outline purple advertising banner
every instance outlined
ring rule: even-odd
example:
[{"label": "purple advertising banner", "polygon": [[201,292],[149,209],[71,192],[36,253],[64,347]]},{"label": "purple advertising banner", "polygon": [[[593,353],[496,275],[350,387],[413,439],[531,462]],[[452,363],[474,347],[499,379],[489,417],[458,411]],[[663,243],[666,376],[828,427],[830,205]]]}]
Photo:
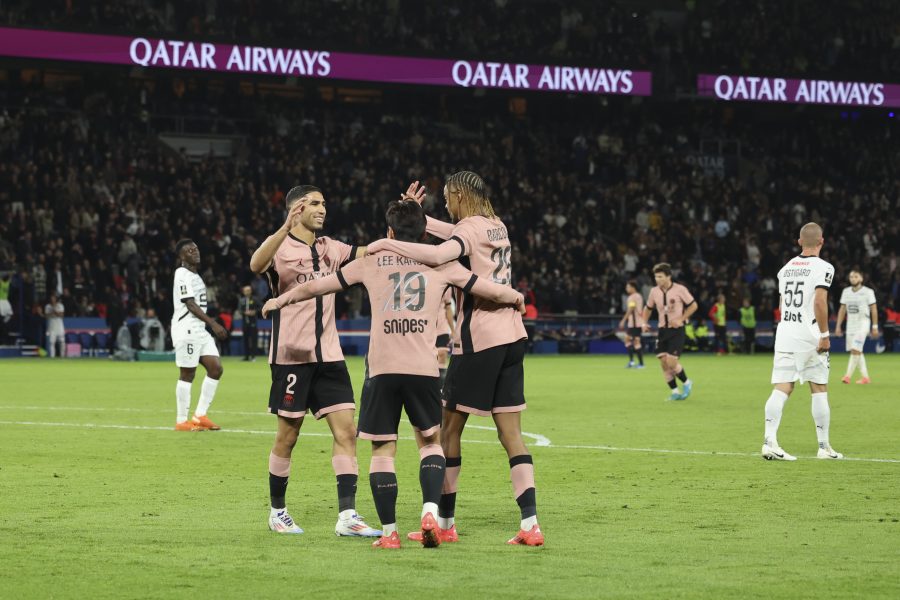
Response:
[{"label": "purple advertising banner", "polygon": [[894,84],[834,81],[810,79],[788,79],[773,77],[709,74],[700,74],[697,79],[698,95],[729,101],[749,101],[870,107],[900,107],[900,85]]},{"label": "purple advertising banner", "polygon": [[5,28],[0,28],[0,56],[167,68],[349,80],[472,88],[493,88],[591,94],[609,94],[649,96],[651,92],[651,75],[649,71],[458,60],[402,57],[344,53],[318,50],[207,43],[151,38],[100,35]]}]

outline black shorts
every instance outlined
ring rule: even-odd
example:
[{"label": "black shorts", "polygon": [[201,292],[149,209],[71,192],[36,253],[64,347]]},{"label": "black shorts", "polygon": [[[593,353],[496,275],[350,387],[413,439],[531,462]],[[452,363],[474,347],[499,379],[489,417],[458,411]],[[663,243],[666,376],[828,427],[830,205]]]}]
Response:
[{"label": "black shorts", "polygon": [[680,356],[684,348],[686,337],[684,327],[678,328],[660,328],[658,334],[656,351],[657,355],[667,353],[674,356]]},{"label": "black shorts", "polygon": [[363,387],[357,430],[358,438],[376,441],[389,441],[398,439],[398,427],[401,417],[401,410],[405,411],[413,427],[428,436],[439,430],[441,422],[440,381],[439,377],[397,374],[382,374],[366,380]]},{"label": "black shorts", "polygon": [[438,349],[448,349],[450,344],[450,334],[441,334],[437,336],[435,346]]},{"label": "black shorts", "polygon": [[641,338],[642,334],[642,328],[638,327],[630,327],[625,330],[627,335],[633,338]]},{"label": "black shorts", "polygon": [[349,409],[356,409],[350,377],[344,360],[336,362],[312,363],[293,365],[271,364],[272,381],[269,402],[269,412],[290,418],[299,418],[311,411],[317,420],[329,413]]},{"label": "black shorts", "polygon": [[524,373],[523,362],[527,347],[527,340],[523,339],[512,343],[494,347],[479,352],[452,356],[443,390],[444,396],[444,406],[448,409],[483,416],[488,416],[494,413],[523,411],[526,407],[524,392]]}]

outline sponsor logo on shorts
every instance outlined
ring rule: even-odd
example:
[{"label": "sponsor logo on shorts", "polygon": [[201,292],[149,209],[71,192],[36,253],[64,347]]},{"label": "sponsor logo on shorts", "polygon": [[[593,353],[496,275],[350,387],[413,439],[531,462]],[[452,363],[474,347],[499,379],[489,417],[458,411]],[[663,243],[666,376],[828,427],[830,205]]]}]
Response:
[{"label": "sponsor logo on shorts", "polygon": [[294,395],[292,394],[285,394],[283,400],[283,405],[288,406],[292,406],[294,399]]}]

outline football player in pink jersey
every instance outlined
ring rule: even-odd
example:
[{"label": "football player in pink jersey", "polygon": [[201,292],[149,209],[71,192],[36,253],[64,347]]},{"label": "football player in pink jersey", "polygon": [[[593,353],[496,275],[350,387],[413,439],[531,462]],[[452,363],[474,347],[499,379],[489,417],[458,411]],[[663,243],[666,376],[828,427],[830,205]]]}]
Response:
[{"label": "football player in pink jersey", "polygon": [[[286,509],[285,498],[292,456],[305,415],[310,411],[316,419],[325,418],[333,435],[332,464],[336,476],[339,514],[335,529],[336,535],[376,537],[382,533],[370,527],[356,514],[355,501],[358,473],[356,453],[355,401],[350,379],[341,349],[335,323],[334,298],[330,296],[291,306],[273,316],[269,358],[272,379],[268,411],[278,415],[278,427],[274,444],[269,457],[269,477],[271,504],[269,528],[278,533],[302,533]],[[326,212],[325,199],[320,189],[309,185],[300,185],[290,190],[285,198],[288,215],[285,223],[262,243],[251,258],[251,269],[256,273],[267,273],[273,297],[284,293],[307,281],[320,279],[336,271],[343,264],[365,255],[366,250],[316,234],[323,228]]]},{"label": "football player in pink jersey", "polygon": [[[699,307],[685,286],[674,282],[672,278],[672,268],[667,262],[654,265],[653,272],[657,286],[651,290],[642,315],[643,323],[642,328],[645,333],[649,331],[649,319],[653,309],[657,310],[659,331],[656,351],[664,377],[671,391],[669,400],[684,400],[690,396],[693,384],[679,360],[685,344],[685,330],[684,325]],[[682,382],[683,391],[679,393],[676,378]]]},{"label": "football player in pink jersey", "polygon": [[[452,340],[452,357],[443,391],[442,443],[447,464],[438,520],[443,540],[458,540],[455,525],[455,504],[461,464],[461,435],[469,415],[491,416],[496,424],[500,440],[508,456],[514,495],[521,512],[520,531],[507,543],[533,546],[542,545],[544,540],[537,518],[533,460],[522,439],[520,412],[525,409],[523,360],[526,352],[527,335],[519,312],[513,308],[500,306],[467,293],[457,295],[458,317]],[[475,173],[463,170],[448,177],[443,192],[448,211],[455,225],[427,218],[427,232],[448,241],[436,246],[391,240],[379,240],[370,246],[371,252],[391,251],[429,265],[439,265],[456,260],[479,276],[507,286],[511,284],[511,245],[506,227],[494,212],[484,180]],[[426,192],[414,181],[404,196],[421,203]]]},{"label": "football player in pink jersey", "polygon": [[[633,368],[644,369],[644,364],[642,346],[643,307],[644,303],[643,298],[639,291],[635,280],[629,280],[626,285],[626,293],[628,294],[626,311],[619,324],[619,328],[625,328],[625,337],[624,342],[629,354],[629,361],[626,368]],[[634,358],[636,353],[639,363],[635,364]]]},{"label": "football player in pink jersey", "polygon": [[[485,299],[498,306],[513,306],[524,313],[524,297],[507,285],[501,285],[478,277],[455,261],[434,268],[389,251],[348,264],[328,277],[308,281],[267,302],[263,309],[264,314],[285,309],[298,302],[320,295],[333,293],[362,283],[368,292],[372,314],[366,381],[363,390],[358,429],[360,438],[371,440],[373,445],[370,479],[373,495],[384,533],[374,546],[381,548],[400,548],[396,520],[397,480],[394,464],[401,410],[405,410],[414,428],[420,451],[420,481],[423,497],[420,529],[415,537],[427,547],[435,547],[442,542],[436,519],[445,469],[445,458],[440,443],[440,383],[434,347],[439,313],[445,310],[444,291],[451,286]],[[425,232],[425,212],[417,202],[395,200],[387,207],[388,238],[414,242],[422,239]]]}]

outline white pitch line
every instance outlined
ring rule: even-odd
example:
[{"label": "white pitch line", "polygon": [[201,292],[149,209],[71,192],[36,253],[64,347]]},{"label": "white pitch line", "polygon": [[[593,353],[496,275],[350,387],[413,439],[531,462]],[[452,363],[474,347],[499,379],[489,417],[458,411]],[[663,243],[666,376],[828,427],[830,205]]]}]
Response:
[{"label": "white pitch line", "polygon": [[[531,433],[522,431],[522,435],[530,438],[534,440],[534,445],[540,447],[551,447],[552,444],[550,439],[540,434]],[[495,432],[498,430],[494,427],[467,424],[465,429],[475,429]]]},{"label": "white pitch line", "polygon": [[[168,413],[172,411],[168,409],[154,409],[123,407],[88,407],[66,406],[0,406],[0,410],[8,409],[13,410],[60,411],[104,412],[154,413]],[[222,410],[216,409],[216,414],[229,414],[245,416],[271,416],[271,413],[258,411],[257,412]]]},{"label": "white pitch line", "polygon": [[[109,424],[79,423],[22,421],[0,421],[0,425],[38,426],[98,429],[133,430],[166,431],[174,431],[174,427],[154,426],[144,426]],[[264,435],[273,436],[276,430],[221,429],[217,433],[230,433]],[[301,432],[300,437],[333,437],[331,433]],[[497,444],[500,442],[488,440],[470,440],[466,439],[465,444]],[[399,440],[415,441],[413,436],[399,436]]]},{"label": "white pitch line", "polygon": [[[170,413],[170,409],[148,409],[125,407],[112,407],[108,408],[90,407],[73,407],[21,406],[0,406],[0,410],[7,409],[14,410],[57,411],[108,412]],[[534,446],[547,447],[552,445],[550,439],[543,435],[522,431],[522,435],[534,440]],[[216,409],[216,414],[226,414],[246,416],[263,416],[270,417],[272,413],[264,412],[251,412],[222,410]],[[497,432],[496,427],[483,426],[467,424],[465,428]]]},{"label": "white pitch line", "polygon": [[[722,452],[649,448],[618,447],[602,445],[565,445],[552,443],[544,447],[555,449],[574,449],[597,450],[621,452],[641,452],[646,453],[703,456],[721,456],[751,458],[760,457],[755,453]],[[173,431],[172,427],[81,423],[18,421],[0,421],[0,425],[41,426],[54,427],[86,428],[132,430]],[[900,464],[900,459],[888,459],[853,457],[844,457],[844,461]],[[234,433],[272,435],[274,430],[223,429],[221,433]],[[301,432],[301,436],[312,437],[332,437],[330,433]],[[496,444],[496,441],[474,440],[465,440],[465,444]],[[399,440],[414,440],[414,437],[400,437]],[[798,456],[805,459],[816,459],[812,456]],[[491,429],[480,426],[476,427],[483,429]]]}]

